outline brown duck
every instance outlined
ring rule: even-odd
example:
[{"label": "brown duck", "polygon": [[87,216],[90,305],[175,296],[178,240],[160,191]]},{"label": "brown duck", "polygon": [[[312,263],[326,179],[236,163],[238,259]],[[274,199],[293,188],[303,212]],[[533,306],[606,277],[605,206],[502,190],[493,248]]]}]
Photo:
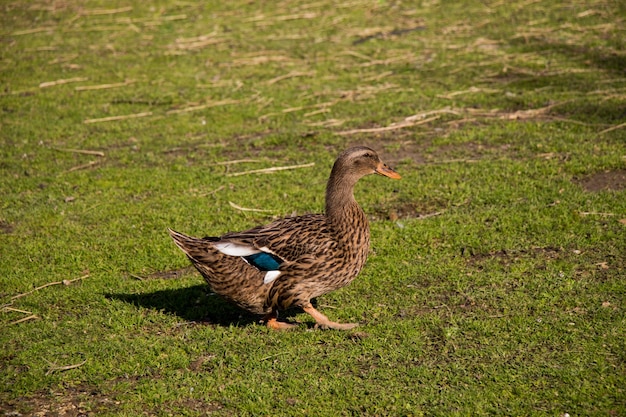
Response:
[{"label": "brown duck", "polygon": [[314,318],[318,327],[349,330],[358,324],[343,324],[331,321],[312,306],[311,299],[345,286],[357,276],[366,261],[369,249],[370,237],[368,220],[353,196],[353,190],[357,181],[364,176],[375,173],[399,180],[400,175],[383,163],[375,151],[367,147],[359,146],[350,148],[341,153],[335,162],[327,184],[325,214],[311,214],[283,218],[266,225],[239,232],[230,232],[219,237],[193,238],[169,229],[170,234],[179,248],[183,251],[206,280],[213,291],[242,308],[256,314],[264,315],[263,320],[269,328],[288,329],[296,325],[278,321],[278,311],[293,307],[300,307]]}]

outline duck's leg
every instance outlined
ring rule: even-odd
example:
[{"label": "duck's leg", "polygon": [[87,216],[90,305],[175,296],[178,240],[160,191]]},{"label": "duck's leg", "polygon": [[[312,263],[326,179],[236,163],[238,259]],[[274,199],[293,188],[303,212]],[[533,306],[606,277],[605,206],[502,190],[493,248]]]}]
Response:
[{"label": "duck's leg", "polygon": [[314,318],[316,322],[316,326],[325,329],[348,330],[358,326],[358,323],[339,323],[331,321],[323,314],[314,308],[311,303],[309,303],[303,306],[303,310]]},{"label": "duck's leg", "polygon": [[276,311],[272,311],[263,318],[262,320],[266,325],[269,328],[276,330],[287,330],[294,329],[297,325],[284,322],[278,321],[278,315]]}]

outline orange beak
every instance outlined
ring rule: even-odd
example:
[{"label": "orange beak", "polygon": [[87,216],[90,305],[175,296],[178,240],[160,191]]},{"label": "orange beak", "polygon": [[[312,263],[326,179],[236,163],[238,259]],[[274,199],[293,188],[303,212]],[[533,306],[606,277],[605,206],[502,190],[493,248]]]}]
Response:
[{"label": "orange beak", "polygon": [[401,176],[395,171],[382,162],[380,162],[375,170],[375,173],[394,179],[401,179]]}]

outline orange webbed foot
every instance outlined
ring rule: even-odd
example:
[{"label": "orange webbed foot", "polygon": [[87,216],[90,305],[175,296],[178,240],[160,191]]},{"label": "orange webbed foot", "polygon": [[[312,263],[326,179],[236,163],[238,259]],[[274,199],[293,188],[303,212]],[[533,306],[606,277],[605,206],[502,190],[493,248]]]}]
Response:
[{"label": "orange webbed foot", "polygon": [[303,310],[310,315],[315,319],[316,323],[315,327],[324,329],[347,330],[353,329],[359,325],[356,323],[340,323],[334,322],[328,319],[325,315],[318,311],[309,303],[303,307]]},{"label": "orange webbed foot", "polygon": [[272,312],[265,316],[262,321],[266,324],[267,327],[276,330],[291,330],[297,327],[298,325],[285,322],[279,321],[276,312]]}]

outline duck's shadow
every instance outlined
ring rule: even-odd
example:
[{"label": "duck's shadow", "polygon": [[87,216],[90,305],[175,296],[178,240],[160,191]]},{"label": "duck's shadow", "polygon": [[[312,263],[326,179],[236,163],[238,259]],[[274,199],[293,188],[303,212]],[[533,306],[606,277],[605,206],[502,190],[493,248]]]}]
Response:
[{"label": "duck's shadow", "polygon": [[[104,296],[109,299],[118,300],[140,307],[156,310],[175,315],[186,321],[212,325],[227,326],[245,326],[259,322],[261,317],[250,313],[231,304],[209,290],[208,286],[202,284],[184,288],[160,290],[148,293],[131,294],[123,293],[108,293]],[[281,315],[282,319],[299,313],[295,310],[290,310]]]}]

